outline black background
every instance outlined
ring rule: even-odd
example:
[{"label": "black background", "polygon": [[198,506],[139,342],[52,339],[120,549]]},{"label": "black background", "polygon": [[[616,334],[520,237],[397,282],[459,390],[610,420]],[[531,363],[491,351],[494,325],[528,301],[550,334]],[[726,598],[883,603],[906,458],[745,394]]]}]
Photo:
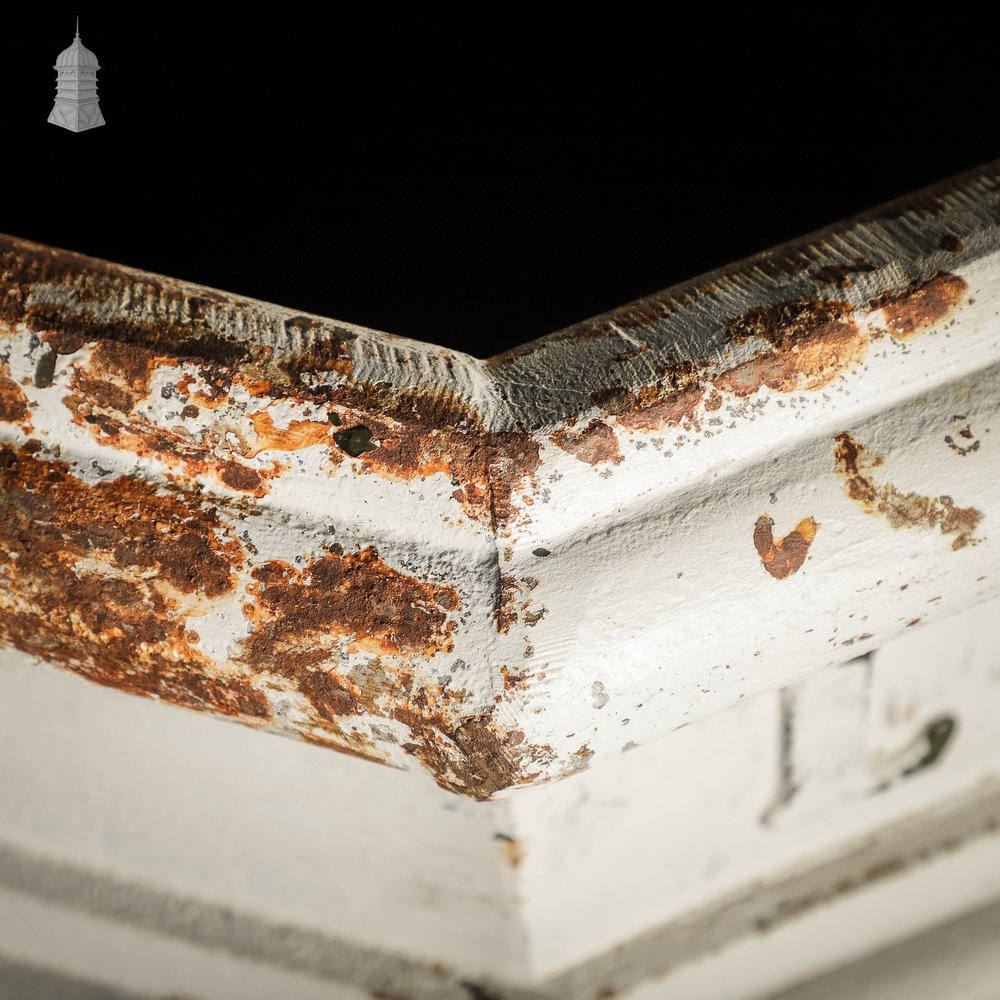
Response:
[{"label": "black background", "polygon": [[685,26],[656,27],[645,17],[607,8],[589,25],[577,13],[542,27],[555,9],[466,8],[448,15],[386,8],[336,17],[289,5],[271,7],[266,15],[192,10],[81,11],[81,39],[98,54],[104,128],[76,135],[46,123],[54,93],[54,57],[72,41],[75,12],[39,7],[0,16],[0,52],[7,80],[0,174],[0,231],[486,356],[999,156],[995,44],[957,9],[906,25],[901,12],[825,8],[812,19],[779,10],[684,10]]}]

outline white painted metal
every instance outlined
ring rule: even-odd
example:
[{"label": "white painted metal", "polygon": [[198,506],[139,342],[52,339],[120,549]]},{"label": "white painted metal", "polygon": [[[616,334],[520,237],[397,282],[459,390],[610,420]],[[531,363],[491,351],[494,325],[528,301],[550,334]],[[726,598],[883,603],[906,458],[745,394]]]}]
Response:
[{"label": "white painted metal", "polygon": [[[83,562],[86,573],[120,575],[173,601],[192,638],[160,652],[217,684],[245,683],[262,704],[238,714],[243,722],[349,749],[400,768],[429,769],[451,789],[483,798],[506,787],[558,778],[890,640],[914,620],[935,621],[1000,593],[1000,442],[1000,318],[1000,187],[989,170],[941,194],[941,213],[914,208],[849,223],[803,244],[799,269],[773,274],[779,250],[487,362],[184,284],[16,243],[10,252],[27,276],[11,281],[6,366],[27,417],[4,423],[2,437],[46,470],[58,456],[83,491],[137,481],[159,484],[218,521],[214,534],[239,550],[225,594],[180,594],[158,565],[122,568],[100,550]],[[380,593],[368,603],[417,607],[426,636],[372,635],[342,607],[337,629],[299,635],[285,617],[286,645],[251,663],[246,654],[270,613],[255,581],[260,571],[282,565],[301,590],[294,604],[329,601],[309,573],[336,542],[351,561],[376,551],[380,586],[421,588],[419,597]],[[142,346],[164,329],[163,353],[182,335],[212,336],[227,349],[272,352],[253,372],[179,351],[176,358]],[[352,710],[331,714],[280,662],[323,646],[305,679],[349,687]],[[344,353],[282,387],[261,379],[332,342]],[[335,443],[334,428],[366,422],[385,427],[370,451],[352,457]],[[32,616],[39,587],[13,571],[3,614]],[[824,287],[815,273],[844,264],[847,252],[865,263],[849,287]],[[147,381],[101,367],[110,343],[150,370]],[[388,459],[394,443],[412,441],[423,459]],[[30,281],[46,253],[54,254],[58,277]],[[79,342],[55,356],[51,344],[83,324]],[[105,399],[128,384],[134,400],[123,412]]]},{"label": "white painted metal", "polygon": [[[5,337],[0,387],[5,512],[0,617],[10,648],[0,651],[0,979],[105,986],[131,998],[166,988],[211,997],[276,993],[441,1000],[756,997],[791,988],[1000,899],[1000,535],[1000,313],[1000,168],[992,167],[915,202],[847,224],[487,361],[9,240],[0,240],[0,324]],[[230,554],[209,595],[207,562],[170,567],[160,541],[198,533]],[[152,609],[123,655],[121,632],[98,613],[110,579]],[[352,607],[336,603],[353,584],[316,585],[323,559],[361,578]],[[336,436],[367,421],[383,428],[359,454]],[[239,718],[244,728],[166,705],[167,700]],[[87,528],[60,522],[62,488]],[[285,579],[299,582],[280,613],[272,609]],[[160,533],[130,550],[137,521]],[[391,768],[330,752],[330,746],[359,752]],[[262,635],[272,644],[256,659],[247,650]],[[156,636],[184,622],[172,645]]]}]

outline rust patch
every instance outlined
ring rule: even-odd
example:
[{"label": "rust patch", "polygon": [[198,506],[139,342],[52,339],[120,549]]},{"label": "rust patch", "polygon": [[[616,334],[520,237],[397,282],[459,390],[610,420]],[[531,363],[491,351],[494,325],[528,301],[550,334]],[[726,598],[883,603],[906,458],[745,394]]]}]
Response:
[{"label": "rust patch", "polygon": [[[483,427],[480,415],[471,405],[443,388],[422,390],[378,384],[372,385],[349,381],[338,385],[306,383],[291,390],[270,386],[270,396],[330,406],[331,427],[349,447],[352,443],[339,428],[366,430],[365,439],[345,454],[356,452],[354,472],[404,481],[440,473],[447,475],[455,488],[452,497],[461,504],[468,516],[503,532],[515,516],[515,497],[527,487],[536,485],[534,476],[540,464],[539,441],[526,431],[489,432]],[[314,426],[306,433],[325,436],[325,432]]]},{"label": "rust patch", "polygon": [[[516,497],[528,488],[536,486],[535,474],[541,463],[539,442],[531,433],[519,430],[491,432],[484,429],[480,415],[468,404],[445,390],[418,390],[352,382],[337,386],[313,386],[300,398],[337,407],[339,424],[332,426],[336,434],[343,434],[337,428],[364,428],[367,433],[353,465],[356,472],[406,481],[439,473],[447,475],[455,488],[452,495],[470,517],[504,534],[516,516]],[[368,434],[373,445],[369,451]]]},{"label": "rust patch", "polygon": [[[442,388],[409,388],[353,382],[348,331],[330,332],[330,323],[302,315],[283,321],[292,348],[279,350],[250,337],[239,340],[220,331],[237,317],[244,329],[272,329],[276,317],[267,308],[205,289],[192,290],[165,279],[72,254],[10,240],[0,242],[0,323],[23,323],[59,354],[72,354],[91,344],[90,361],[76,363],[70,409],[102,444],[163,460],[192,476],[207,474],[223,482],[219,463],[234,459],[218,441],[199,440],[153,423],[134,411],[136,402],[148,394],[150,373],[166,363],[192,368],[177,387],[186,404],[218,411],[229,405],[230,419],[247,417],[232,410],[232,388],[241,384],[251,395],[327,407],[331,426],[367,427],[378,447],[361,450],[353,472],[406,480],[444,472],[455,485],[453,496],[468,516],[505,533],[517,513],[517,496],[532,486],[540,462],[538,441],[526,431],[488,432],[471,404]],[[240,433],[240,457],[251,457],[256,446],[290,451],[327,440],[328,428],[315,420],[295,423],[274,433],[259,420],[263,441],[254,442],[252,434]],[[268,479],[280,471],[257,469],[262,481],[252,494],[264,495]],[[108,303],[124,303],[116,315],[107,317]],[[331,467],[340,461],[339,449],[331,448]],[[231,483],[239,473],[230,465],[225,470]],[[181,421],[195,415],[185,407]],[[250,478],[243,472],[244,490]]]},{"label": "rust patch", "polygon": [[254,624],[251,634],[243,641],[242,660],[258,671],[296,672],[336,658],[336,642],[348,638],[349,648],[400,656],[427,656],[450,650],[454,621],[448,621],[448,613],[457,610],[461,603],[456,590],[410,577],[386,565],[372,546],[349,554],[335,543],[326,555],[311,560],[300,569],[282,561],[269,561],[252,570],[254,603],[243,610]]},{"label": "rust patch", "polygon": [[829,384],[839,376],[856,368],[867,356],[868,338],[851,317],[852,308],[848,303],[836,301],[813,302],[800,300],[750,310],[728,323],[730,336],[738,344],[755,337],[773,344],[772,349],[757,352],[753,357],[718,376],[714,383],[717,388],[740,397],[753,395],[762,387],[781,392],[819,389]]},{"label": "rust patch", "polygon": [[502,666],[500,671],[505,692],[518,691],[526,691],[528,688],[528,679],[530,675],[526,670],[516,673],[507,666]]},{"label": "rust patch", "polygon": [[701,384],[690,386],[654,386],[626,391],[620,390],[594,394],[594,401],[605,408],[609,416],[615,416],[618,424],[630,430],[652,430],[680,426],[697,429],[698,425],[696,415],[704,400],[705,390]]},{"label": "rust patch", "polygon": [[607,462],[620,465],[622,457],[616,436],[610,426],[598,419],[593,419],[583,430],[575,431],[566,429],[557,431],[550,438],[556,445],[580,461],[592,466]]},{"label": "rust patch", "polygon": [[[235,446],[240,458],[253,458],[265,450],[293,452],[316,444],[327,446],[331,471],[349,454],[356,456],[354,472],[405,480],[444,472],[456,486],[453,495],[468,515],[503,532],[515,515],[515,496],[531,484],[540,462],[539,442],[524,431],[487,432],[473,409],[446,393],[347,383],[338,385],[311,382],[293,386],[266,377],[277,363],[227,367],[220,363],[198,362],[197,376],[188,371],[175,386],[185,404],[178,419],[197,417],[201,408],[213,411],[215,424],[204,430],[160,426],[134,410],[137,402],[149,395],[151,377],[158,366],[190,363],[140,346],[100,341],[93,345],[88,363],[75,362],[70,394],[63,400],[78,424],[85,425],[100,442],[182,468],[187,476],[210,475],[227,486],[261,497],[269,490],[268,480],[281,473],[281,465],[251,469],[240,464],[230,450]],[[231,402],[232,388],[240,384],[252,395],[323,409],[323,418],[292,419],[279,428],[266,406],[248,413]]]},{"label": "rust patch", "polygon": [[[248,414],[256,436],[254,444],[243,451],[243,456],[250,458],[265,450],[294,451],[317,445],[329,446],[336,426],[329,421],[303,420],[290,419],[287,427],[276,427],[269,411],[265,408]],[[330,455],[334,465],[340,461],[338,455],[334,452]]]},{"label": "rust patch", "polygon": [[219,670],[197,647],[198,635],[188,627],[188,615],[198,610],[199,594],[211,598],[233,591],[244,556],[242,548],[219,517],[218,510],[173,492],[161,493],[153,485],[124,477],[91,485],[70,474],[68,463],[42,460],[28,450],[2,446],[0,455],[0,640],[25,652],[51,660],[101,684],[187,706],[258,721],[271,716],[267,700],[244,676]]},{"label": "rust patch", "polygon": [[867,456],[865,447],[845,432],[835,438],[834,459],[836,472],[843,478],[846,495],[867,513],[884,518],[894,528],[937,528],[944,536],[952,536],[951,549],[956,550],[979,541],[973,536],[983,517],[982,512],[974,507],[958,507],[950,496],[929,497],[913,492],[901,492],[890,482],[879,486],[872,477],[872,471],[883,463],[882,456]]},{"label": "rust patch", "polygon": [[18,384],[3,372],[0,376],[0,421],[8,423],[19,423],[28,419],[29,411],[27,398]]},{"label": "rust patch", "polygon": [[218,468],[219,477],[224,484],[237,491],[253,493],[260,490],[263,480],[259,473],[247,466],[232,460],[221,462]]},{"label": "rust patch", "polygon": [[898,339],[906,339],[923,330],[940,322],[958,303],[968,286],[966,280],[947,272],[938,272],[925,280],[914,284],[898,292],[888,292],[870,301],[870,307],[874,310],[882,309],[889,332]]},{"label": "rust patch", "polygon": [[404,749],[421,760],[441,786],[479,800],[487,800],[498,791],[524,780],[518,758],[489,712],[467,718],[457,726],[439,715],[404,707],[397,707],[391,712],[394,718],[408,726],[415,742],[404,744]]},{"label": "rust patch", "polygon": [[756,521],[753,537],[755,547],[764,568],[775,579],[784,579],[796,572],[803,564],[811,544],[820,525],[811,517],[803,518],[790,533],[779,539],[774,539],[773,532],[774,520],[767,515],[763,515]]},{"label": "rust patch", "polygon": [[[278,444],[266,434],[270,428],[275,438],[281,433],[256,413],[247,417],[238,413],[220,419],[210,429],[195,432],[182,426],[165,427],[136,412],[135,406],[149,395],[152,377],[159,366],[174,366],[179,360],[135,345],[101,341],[92,344],[86,365],[74,361],[70,391],[62,400],[76,424],[87,429],[99,443],[139,456],[155,458],[191,477],[207,474],[229,488],[261,497],[269,491],[269,481],[284,469],[278,462],[254,469],[234,459],[231,437],[241,458],[254,457],[263,449]],[[213,401],[206,393],[192,393],[193,376],[186,375],[178,385],[183,399],[190,391],[206,408],[217,409],[222,400],[222,376],[215,372],[210,383],[220,395]],[[200,406],[187,403],[178,416],[182,420],[199,416]],[[263,438],[257,441],[255,429],[260,424]]]},{"label": "rust patch", "polygon": [[[372,547],[347,555],[337,545],[302,568],[274,560],[252,570],[254,603],[243,606],[253,630],[243,642],[237,659],[256,673],[281,676],[310,703],[315,712],[305,739],[368,756],[356,733],[345,728],[344,718],[362,715],[404,724],[410,733],[398,743],[406,753],[419,759],[443,788],[481,800],[510,785],[533,780],[538,774],[526,769],[531,762],[551,758],[551,748],[525,745],[523,732],[505,732],[493,717],[493,710],[456,715],[454,708],[469,698],[468,691],[449,688],[450,677],[438,678],[436,683],[419,682],[407,660],[450,650],[453,622],[448,615],[461,607],[458,595],[451,588],[417,580],[387,566]],[[367,665],[344,676],[336,668],[342,644],[349,650],[378,653]],[[523,678],[503,675],[504,689]]]},{"label": "rust patch", "polygon": [[939,245],[942,250],[953,253],[959,253],[963,248],[964,242],[961,237],[951,234],[946,234],[939,240]]},{"label": "rust patch", "polygon": [[[772,346],[714,376],[706,396],[709,362],[705,359],[672,363],[664,367],[662,383],[631,390],[617,385],[591,393],[592,402],[629,429],[652,430],[673,426],[699,431],[698,411],[717,409],[722,402],[718,390],[741,398],[755,395],[762,387],[778,392],[817,390],[861,366],[868,354],[869,336],[856,319],[854,307],[846,301],[801,299],[752,309],[729,321],[726,328],[735,344],[760,338]],[[942,319],[958,301],[967,284],[955,275],[939,272],[898,292],[888,292],[869,303],[871,311],[882,310],[887,325],[894,336],[905,338]],[[859,261],[836,270],[814,272],[842,286],[848,283],[844,275],[872,269],[866,262]]]}]

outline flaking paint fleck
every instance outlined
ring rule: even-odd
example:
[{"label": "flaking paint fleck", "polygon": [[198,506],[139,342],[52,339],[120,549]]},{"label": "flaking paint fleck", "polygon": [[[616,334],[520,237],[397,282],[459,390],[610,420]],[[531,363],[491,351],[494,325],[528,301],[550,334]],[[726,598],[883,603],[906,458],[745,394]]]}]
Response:
[{"label": "flaking paint fleck", "polygon": [[603,463],[621,464],[622,457],[616,436],[609,425],[598,419],[594,419],[583,429],[579,431],[565,429],[554,432],[551,439],[556,445],[582,462],[592,466]]}]

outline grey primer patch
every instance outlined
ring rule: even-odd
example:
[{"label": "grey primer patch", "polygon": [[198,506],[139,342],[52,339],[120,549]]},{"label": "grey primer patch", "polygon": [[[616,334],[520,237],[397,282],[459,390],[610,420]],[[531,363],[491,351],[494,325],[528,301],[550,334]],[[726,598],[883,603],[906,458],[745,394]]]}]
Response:
[{"label": "grey primer patch", "polygon": [[53,379],[57,355],[55,351],[49,349],[41,355],[37,363],[34,379],[34,386],[37,388],[44,388],[50,386]]}]

